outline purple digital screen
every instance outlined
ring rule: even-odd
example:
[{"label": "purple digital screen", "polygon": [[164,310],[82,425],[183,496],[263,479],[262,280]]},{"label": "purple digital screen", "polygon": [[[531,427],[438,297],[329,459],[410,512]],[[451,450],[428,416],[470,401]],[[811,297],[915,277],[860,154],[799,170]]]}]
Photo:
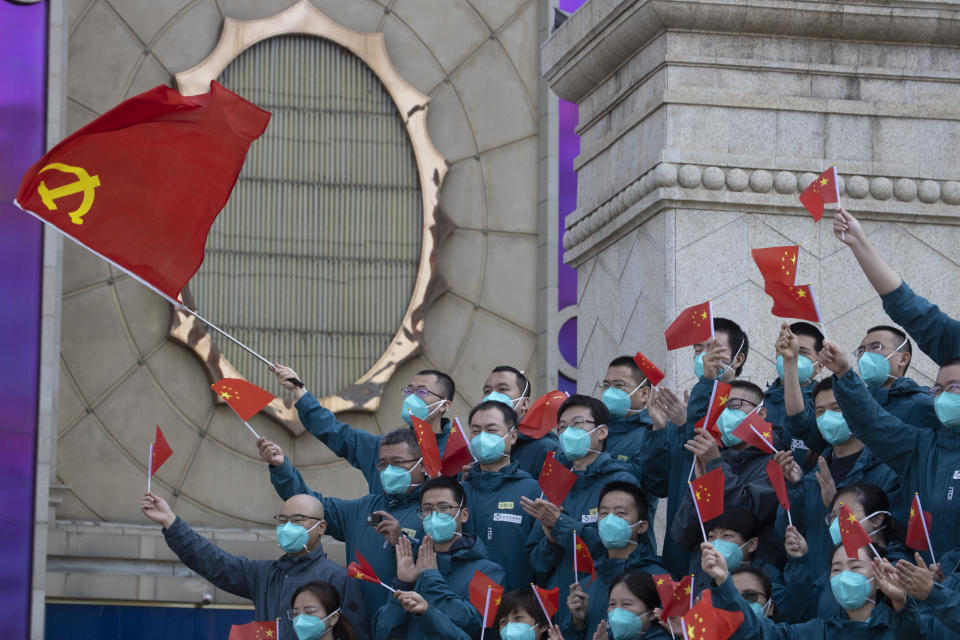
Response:
[{"label": "purple digital screen", "polygon": [[0,0],[0,355],[0,448],[5,454],[0,469],[0,613],[0,638],[28,639],[29,626],[36,433],[39,378],[42,254],[42,223],[19,211],[12,203],[24,171],[41,156],[44,150],[47,6],[45,2],[23,5]]}]

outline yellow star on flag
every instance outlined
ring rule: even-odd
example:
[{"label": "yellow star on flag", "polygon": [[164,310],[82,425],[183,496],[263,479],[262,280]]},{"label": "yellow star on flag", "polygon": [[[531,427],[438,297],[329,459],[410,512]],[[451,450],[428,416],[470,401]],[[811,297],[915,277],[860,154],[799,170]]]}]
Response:
[{"label": "yellow star on flag", "polygon": [[224,399],[230,399],[232,398],[231,394],[227,391],[224,391],[220,393],[220,397]]},{"label": "yellow star on flag", "polygon": [[858,521],[855,515],[851,513],[848,517],[848,521],[852,523],[856,522]]}]

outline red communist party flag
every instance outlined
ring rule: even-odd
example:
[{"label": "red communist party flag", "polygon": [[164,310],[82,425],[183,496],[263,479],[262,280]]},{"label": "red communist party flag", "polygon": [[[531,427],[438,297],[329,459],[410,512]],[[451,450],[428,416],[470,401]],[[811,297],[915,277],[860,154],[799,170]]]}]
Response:
[{"label": "red communist party flag", "polygon": [[554,456],[554,452],[549,452],[546,457],[540,474],[538,478],[538,484],[546,498],[555,505],[561,506],[567,495],[577,480],[577,476],[557,461]]},{"label": "red communist party flag", "polygon": [[270,114],[212,81],[210,93],[187,97],[163,85],[128,99],[58,143],[25,173],[17,194],[17,206],[55,227],[82,245],[136,277],[172,301],[201,265],[207,232],[228,199],[244,161],[250,143],[264,133]]},{"label": "red communist party flag", "polygon": [[245,380],[236,378],[224,378],[210,386],[217,394],[224,401],[237,413],[241,420],[245,421],[249,420],[273,400],[274,396],[263,389]]},{"label": "red communist party flag", "polygon": [[160,426],[156,426],[155,440],[151,445],[151,464],[150,475],[155,474],[160,467],[172,454],[172,450],[159,427]]},{"label": "red communist party flag", "polygon": [[429,424],[418,418],[411,415],[413,426],[420,448],[425,471],[430,476],[436,476],[440,474],[442,469],[442,465],[441,456],[436,439],[436,436]]},{"label": "red communist party flag", "polygon": [[715,380],[708,409],[705,416],[696,422],[695,428],[705,428],[717,443],[718,447],[723,448],[722,440],[722,436],[716,423],[720,415],[723,411],[728,400],[731,388],[731,385]]},{"label": "red communist party flag", "polygon": [[450,433],[442,456],[441,465],[441,473],[445,476],[455,476],[462,471],[464,466],[474,461],[470,451],[465,433],[458,418],[454,418]]},{"label": "red communist party flag", "polygon": [[668,350],[672,350],[704,342],[713,336],[712,302],[708,301],[691,307],[682,311],[665,332],[666,345]]},{"label": "red communist party flag", "polygon": [[786,285],[791,285],[795,283],[799,244],[790,246],[781,246],[757,249],[751,250],[751,254],[760,271],[765,282],[773,281],[782,283]]},{"label": "red communist party flag", "polygon": [[746,416],[731,434],[766,453],[776,452],[777,451],[773,443],[773,429],[771,424],[767,422],[754,411]]},{"label": "red communist party flag", "polygon": [[932,516],[929,512],[922,510],[918,494],[916,494],[911,506],[906,537],[906,545],[911,548],[916,550],[923,551],[929,550],[928,534],[932,523]]},{"label": "red communist party flag", "polygon": [[786,511],[790,511],[790,506],[789,499],[782,468],[775,460],[771,458],[766,465],[766,471],[779,502],[780,506]]},{"label": "red communist party flag", "polygon": [[692,481],[693,496],[696,502],[701,521],[705,523],[721,515],[724,507],[724,487],[725,481],[722,469],[719,467]]},{"label": "red communist party flag", "polygon": [[836,203],[840,202],[836,166],[825,171],[806,187],[800,195],[800,201],[817,222],[823,215],[825,204]]},{"label": "red communist party flag", "polygon": [[357,551],[355,551],[356,561],[349,563],[347,568],[349,577],[377,584],[380,584],[380,580],[373,569],[362,555]]},{"label": "red communist party flag", "polygon": [[651,386],[655,387],[665,378],[665,374],[654,364],[639,351],[633,357],[635,363],[641,370],[643,374],[649,382]]},{"label": "red communist party flag", "polygon": [[869,545],[871,541],[857,518],[846,505],[842,504],[838,516],[842,543],[848,558],[855,559],[859,557],[859,549],[865,545]]},{"label": "red communist party flag", "polygon": [[495,617],[503,594],[505,589],[482,572],[475,570],[474,575],[468,586],[469,600],[481,615],[483,619],[484,627],[492,626]]},{"label": "red communist party flag", "polygon": [[568,395],[564,391],[555,390],[543,395],[532,404],[520,421],[518,429],[521,433],[535,439],[539,439],[549,432],[556,426],[558,419],[558,411],[563,402],[567,399]]},{"label": "red communist party flag", "polygon": [[262,622],[252,622],[242,625],[232,625],[229,633],[228,640],[278,640],[278,623],[275,621],[264,621]]},{"label": "red communist party flag", "polygon": [[740,611],[730,611],[713,607],[711,592],[705,589],[702,593],[700,599],[683,617],[683,624],[688,640],[726,640],[737,630],[744,620],[744,614]]},{"label": "red communist party flag", "polygon": [[766,281],[765,286],[765,292],[773,298],[774,304],[771,311],[772,315],[783,318],[790,318],[818,323],[822,323],[819,309],[811,285],[787,285],[778,282]]}]

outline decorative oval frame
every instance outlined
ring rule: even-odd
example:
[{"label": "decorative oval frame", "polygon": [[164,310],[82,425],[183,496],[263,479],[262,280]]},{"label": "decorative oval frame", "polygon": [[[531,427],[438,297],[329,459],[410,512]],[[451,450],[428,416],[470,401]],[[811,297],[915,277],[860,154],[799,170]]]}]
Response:
[{"label": "decorative oval frame", "polygon": [[[394,68],[386,50],[383,34],[355,31],[333,21],[317,9],[307,0],[300,0],[297,4],[272,16],[254,20],[225,19],[219,41],[209,56],[197,65],[175,75],[178,90],[184,95],[207,93],[211,82],[242,52],[258,42],[280,35],[311,35],[327,39],[347,49],[363,61],[379,79],[391,97],[403,119],[416,159],[421,191],[422,217],[422,241],[417,276],[401,325],[383,354],[357,381],[333,394],[319,399],[322,404],[335,413],[350,410],[373,412],[378,408],[384,387],[399,365],[421,351],[425,310],[448,287],[438,270],[438,245],[452,229],[452,225],[439,209],[439,192],[448,168],[447,162],[432,143],[427,130],[427,111],[430,98],[406,82]],[[241,378],[245,377],[220,352],[206,327],[194,317],[174,308],[169,336],[190,348],[200,358],[213,381],[226,377]],[[282,424],[294,435],[304,430],[291,403],[277,397],[262,411]],[[185,288],[183,297],[190,298]],[[215,393],[216,402],[223,402]]]}]

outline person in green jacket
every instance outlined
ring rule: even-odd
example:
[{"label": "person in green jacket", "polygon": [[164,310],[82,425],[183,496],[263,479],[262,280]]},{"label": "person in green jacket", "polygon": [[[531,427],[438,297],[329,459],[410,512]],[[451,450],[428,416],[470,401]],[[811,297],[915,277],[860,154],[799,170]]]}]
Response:
[{"label": "person in green jacket", "polygon": [[857,219],[842,208],[838,208],[834,218],[834,234],[849,246],[869,281],[881,298],[884,310],[893,321],[904,328],[914,339],[921,350],[940,366],[953,358],[960,357],[960,322],[944,313],[935,305],[915,293],[888,264],[868,239]]},{"label": "person in green jacket", "polygon": [[[817,377],[822,369],[818,354],[822,347],[824,337],[821,331],[810,323],[799,321],[788,325],[782,323],[780,336],[786,331],[796,339],[796,354],[792,360],[792,364],[797,373],[803,404],[808,407],[813,407],[812,391],[817,383]],[[770,383],[764,393],[764,403],[767,413],[766,420],[779,429],[786,429],[786,400],[790,362],[785,354],[777,350],[776,365],[778,377],[774,382]],[[821,451],[825,445],[822,440],[804,444]],[[791,448],[796,448],[795,443],[791,443]]]},{"label": "person in green jacket", "polygon": [[[308,432],[322,442],[336,455],[361,472],[367,482],[369,494],[377,494],[383,490],[382,475],[377,467],[380,436],[360,429],[356,429],[336,419],[334,413],[323,407],[312,393],[292,382],[300,376],[289,367],[277,365],[274,372],[282,386],[292,391],[296,399],[295,407],[301,422]],[[404,400],[398,422],[402,419],[408,426],[412,425],[411,414],[427,422],[435,433],[439,449],[442,455],[450,432],[450,421],[443,416],[450,408],[455,392],[455,382],[445,373],[433,370],[418,371],[402,391]]]},{"label": "person in green jacket", "polygon": [[[609,596],[594,604],[604,613],[599,621],[592,620],[584,632],[564,633],[564,640],[575,640],[589,637],[595,640],[609,640],[665,639],[670,637],[667,631],[659,625],[656,616],[661,603],[652,575],[646,571],[630,570],[617,575],[609,581]],[[576,608],[587,608],[589,600],[583,592],[570,595],[576,603]]]},{"label": "person in green jacket", "polygon": [[558,627],[548,620],[532,588],[528,585],[524,588],[503,593],[492,624],[493,628],[486,637],[496,640],[495,634],[499,636],[499,640],[570,640],[563,637]]},{"label": "person in green jacket", "polygon": [[510,590],[528,586],[532,580],[529,557],[523,548],[536,521],[521,506],[522,497],[536,498],[541,494],[537,482],[512,459],[512,452],[517,442],[517,416],[509,406],[498,400],[487,400],[474,407],[469,414],[470,449],[478,460],[470,470],[463,472],[461,482],[466,493],[470,516],[463,530],[483,539],[489,559],[502,566],[506,573],[505,589]]},{"label": "person in green jacket", "polygon": [[[498,400],[507,404],[515,411],[518,419],[522,419],[530,405],[532,389],[528,379],[520,370],[508,365],[501,365],[494,368],[486,379],[482,387],[483,401]],[[518,463],[520,469],[528,473],[534,478],[538,478],[546,456],[558,447],[557,435],[551,431],[538,439],[519,433],[518,438],[511,451],[511,459]]]}]

